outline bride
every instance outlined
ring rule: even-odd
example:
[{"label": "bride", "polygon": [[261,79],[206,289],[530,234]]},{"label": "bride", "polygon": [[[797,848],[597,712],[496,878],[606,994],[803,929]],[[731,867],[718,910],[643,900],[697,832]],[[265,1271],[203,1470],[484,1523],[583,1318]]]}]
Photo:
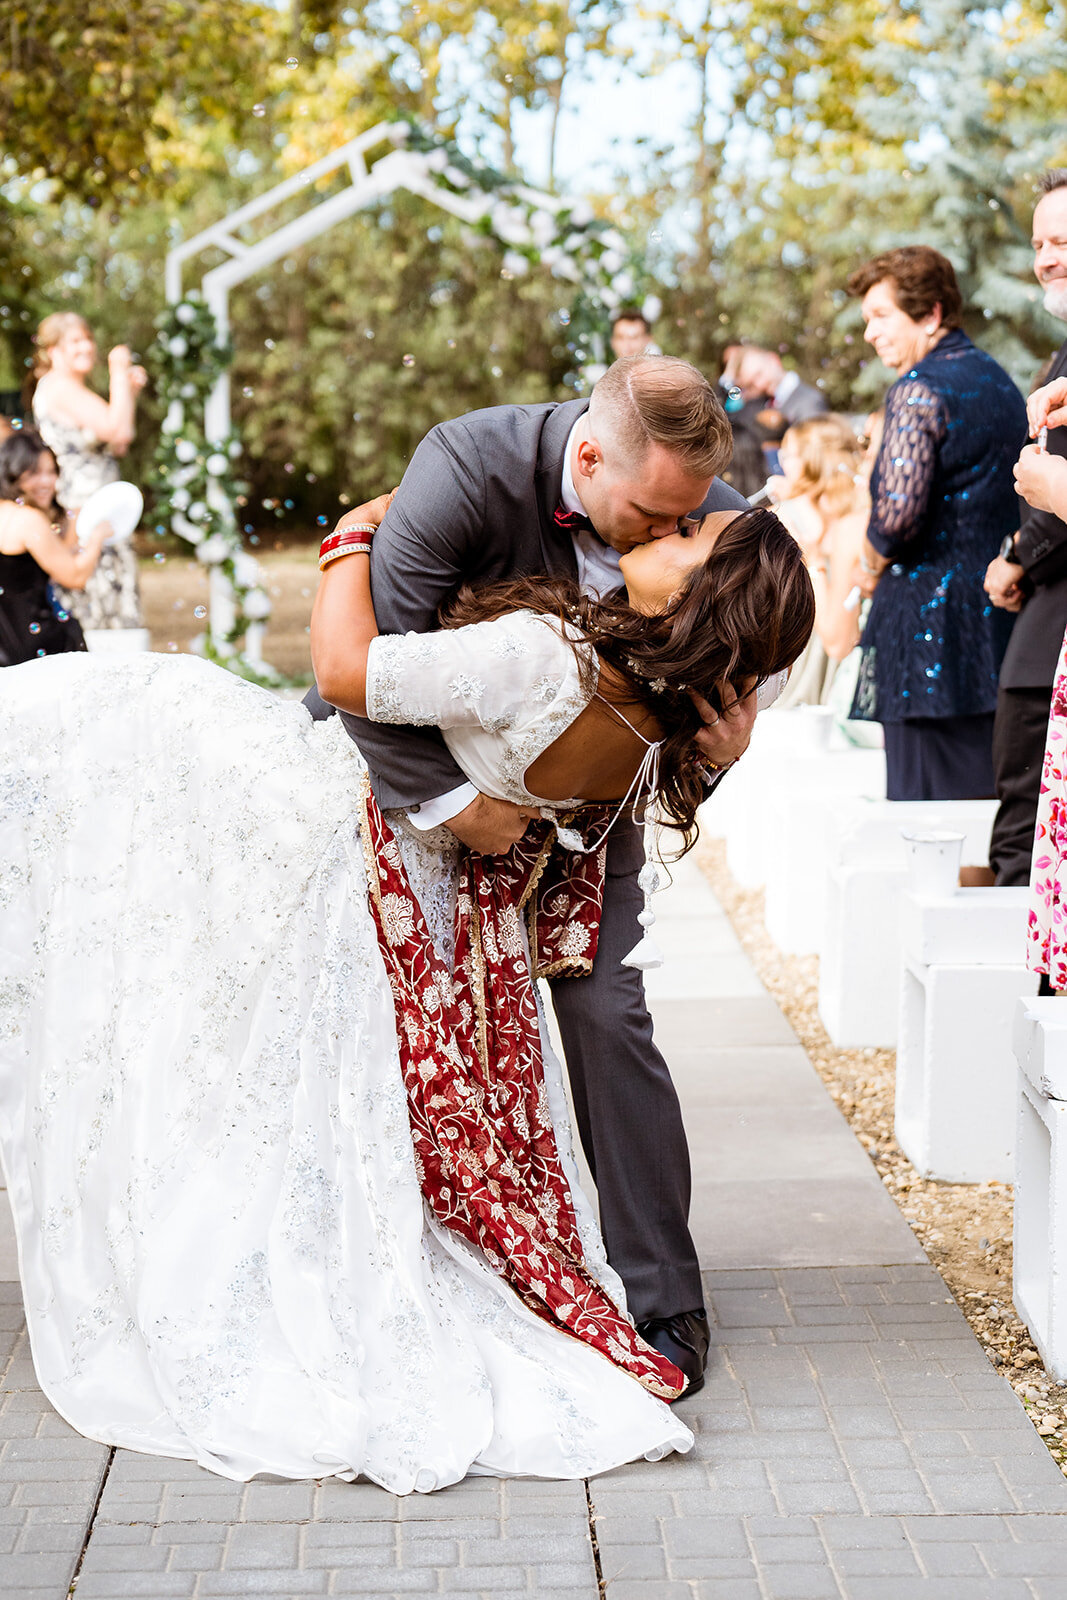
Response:
[{"label": "bride", "polygon": [[[517,846],[504,858],[469,856],[446,829],[423,835],[374,804],[362,759],[337,717],[324,722],[198,658],[58,656],[7,670],[0,685],[0,1146],[14,1215],[28,1327],[40,1385],[56,1409],[85,1436],[132,1449],[193,1460],[230,1478],[364,1476],[397,1493],[433,1490],[473,1473],[575,1478],[691,1446],[692,1435],[667,1404],[685,1385],[680,1372],[636,1335],[576,1175],[560,1069],[544,1040],[531,971],[582,970],[595,954],[600,840],[622,801],[654,793],[663,819],[691,841],[703,788],[691,740],[699,721],[691,697],[771,677],[796,659],[812,630],[813,598],[798,547],[768,512],[722,513],[622,557],[627,596],[594,603],[567,581],[542,579],[461,593],[438,634],[378,637],[371,607],[367,533],[330,536],[316,608],[315,672],[337,705],[380,721],[436,724],[477,787],[514,805]],[[352,514],[363,525],[381,519],[382,501]]]}]

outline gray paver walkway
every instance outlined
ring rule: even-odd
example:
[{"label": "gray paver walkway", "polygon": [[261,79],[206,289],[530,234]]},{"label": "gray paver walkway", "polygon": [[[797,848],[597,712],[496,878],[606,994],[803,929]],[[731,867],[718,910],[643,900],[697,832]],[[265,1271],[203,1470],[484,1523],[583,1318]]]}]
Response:
[{"label": "gray paver walkway", "polygon": [[683,862],[657,910],[668,965],[649,979],[656,1024],[684,1098],[695,1165],[694,1226],[706,1274],[715,1349],[706,1389],[683,1408],[698,1437],[691,1456],[629,1466],[585,1485],[473,1479],[437,1495],[399,1500],[370,1485],[225,1482],[187,1464],[108,1449],[75,1436],[40,1397],[28,1358],[10,1236],[0,1230],[0,1591],[5,1600],[62,1600],[76,1572],[78,1600],[119,1600],[125,1596],[396,1596],[439,1594],[467,1600],[546,1595],[598,1600],[1067,1600],[1067,1487],[1007,1383],[993,1369],[824,1090],[779,1010],[763,990],[696,867]]}]

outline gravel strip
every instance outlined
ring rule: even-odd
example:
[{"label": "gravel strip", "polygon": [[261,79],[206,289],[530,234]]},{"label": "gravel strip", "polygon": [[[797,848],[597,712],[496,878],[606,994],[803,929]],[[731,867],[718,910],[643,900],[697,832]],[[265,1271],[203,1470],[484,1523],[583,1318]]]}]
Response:
[{"label": "gravel strip", "polygon": [[921,1178],[894,1139],[895,1051],[872,1049],[836,1049],[822,1025],[817,1010],[818,958],[784,956],[771,941],[763,921],[763,893],[741,888],[728,873],[723,842],[704,839],[697,845],[697,860],[711,884],[758,975],[793,1027],[825,1086],[873,1162],[880,1178],[946,1283],[993,1364],[1006,1374],[1056,1461],[1067,1476],[1067,1387],[1049,1378],[1027,1330],[1012,1306],[1012,1187],[1004,1184],[952,1185]]}]

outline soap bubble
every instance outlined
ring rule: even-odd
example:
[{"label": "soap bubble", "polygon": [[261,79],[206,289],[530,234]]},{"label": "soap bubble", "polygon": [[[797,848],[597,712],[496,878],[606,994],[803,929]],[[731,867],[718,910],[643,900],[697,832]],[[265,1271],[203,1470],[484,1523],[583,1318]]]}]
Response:
[{"label": "soap bubble", "polygon": [[166,560],[166,555],[160,552],[156,552],[153,558],[156,564],[163,564]]},{"label": "soap bubble", "polygon": [[254,393],[254,389],[250,386],[244,386],[242,389],[242,395],[247,398],[251,398]]},{"label": "soap bubble", "polygon": [[198,620],[203,620],[207,615],[207,609],[204,605],[199,605],[194,608],[193,616]]},{"label": "soap bubble", "polygon": [[415,366],[416,362],[416,358],[411,353],[405,353],[402,357],[402,365],[407,368],[411,368]]},{"label": "soap bubble", "polygon": [[264,117],[266,113],[266,108],[264,104],[260,103],[255,103],[252,108],[252,112],[255,117],[260,118]]},{"label": "soap bubble", "polygon": [[661,230],[657,228],[649,229],[648,238],[651,243],[657,243],[662,241],[663,235]]},{"label": "soap bubble", "polygon": [[321,514],[317,516],[316,521],[319,526],[326,526],[328,522],[328,518],[324,515]]},{"label": "soap bubble", "polygon": [[286,59],[286,67],[290,70],[295,70],[299,65],[298,58],[292,56]]},{"label": "soap bubble", "polygon": [[31,622],[29,625],[29,632],[34,635],[40,634],[41,626],[38,622]]},{"label": "soap bubble", "polygon": [[167,644],[167,648],[168,652],[175,653],[178,651],[179,647],[176,641],[170,640]]}]

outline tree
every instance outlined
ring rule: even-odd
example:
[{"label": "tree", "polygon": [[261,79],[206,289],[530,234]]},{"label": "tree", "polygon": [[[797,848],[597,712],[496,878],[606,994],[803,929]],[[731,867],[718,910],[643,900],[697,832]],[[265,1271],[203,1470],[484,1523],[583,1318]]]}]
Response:
[{"label": "tree", "polygon": [[141,0],[134,6],[119,6],[112,0],[81,0],[76,9],[63,0],[7,0],[2,17],[8,60],[0,80],[0,146],[17,174],[51,178],[61,193],[74,195],[93,205],[150,189],[159,169],[152,148],[170,138],[176,114],[206,120],[252,113],[233,94],[233,86],[252,76],[262,63],[264,44],[277,36],[274,12],[250,0]]},{"label": "tree", "polygon": [[746,336],[790,351],[842,408],[883,386],[889,375],[864,353],[856,309],[843,292],[849,272],[861,260],[890,245],[922,240],[944,250],[955,263],[970,310],[969,330],[1023,382],[1061,333],[1043,313],[1033,281],[1028,243],[1034,177],[1045,162],[1065,155],[1060,131],[1067,98],[1063,8],[1029,3],[977,10],[958,0],[848,0],[739,0],[727,6],[695,0],[676,15],[656,14],[705,83],[716,64],[721,67],[718,99],[703,93],[680,160],[677,148],[661,156],[645,196],[629,209],[660,216],[678,194],[688,195],[693,224],[665,267],[674,349],[710,366],[727,337]]}]

